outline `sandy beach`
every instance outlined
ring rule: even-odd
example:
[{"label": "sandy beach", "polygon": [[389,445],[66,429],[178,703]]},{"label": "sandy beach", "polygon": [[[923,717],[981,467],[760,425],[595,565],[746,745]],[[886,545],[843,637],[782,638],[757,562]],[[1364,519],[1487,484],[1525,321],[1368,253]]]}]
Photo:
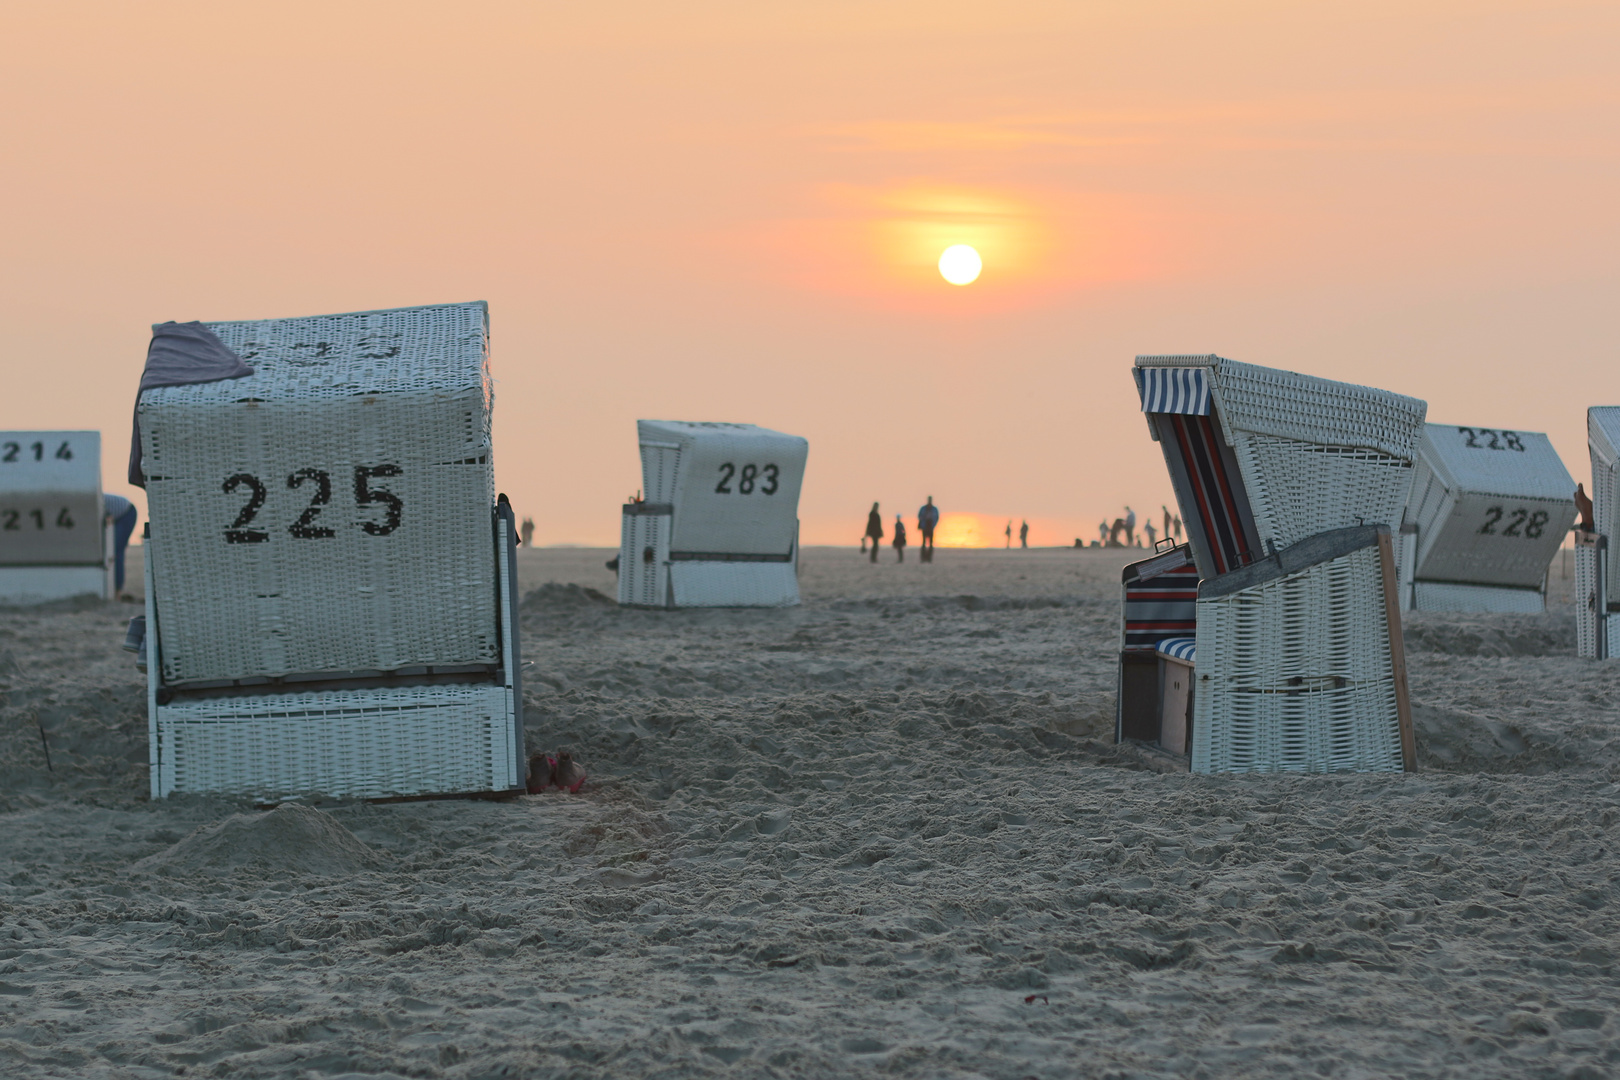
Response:
[{"label": "sandy beach", "polygon": [[1555,562],[1546,617],[1410,616],[1406,628],[1422,770],[1402,776],[1196,777],[1168,755],[1111,742],[1120,551],[940,551],[936,564],[872,565],[852,549],[810,548],[804,557],[803,606],[785,611],[621,611],[602,549],[540,549],[521,552],[529,748],[573,750],[592,772],[583,793],[485,801],[293,804],[271,811],[205,798],[148,802],[144,682],[118,644],[133,605],[84,602],[0,612],[0,1069],[11,1077],[1135,1077],[1606,1077],[1620,1060],[1616,846],[1620,844],[1620,666],[1576,660],[1567,582]]}]

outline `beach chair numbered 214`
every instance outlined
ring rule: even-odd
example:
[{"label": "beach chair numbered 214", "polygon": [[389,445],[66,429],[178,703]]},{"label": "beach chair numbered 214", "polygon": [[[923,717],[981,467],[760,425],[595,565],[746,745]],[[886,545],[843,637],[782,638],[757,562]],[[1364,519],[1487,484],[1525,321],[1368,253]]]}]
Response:
[{"label": "beach chair numbered 214", "polygon": [[521,790],[524,780],[512,514],[493,489],[487,310],[481,302],[313,318],[156,327],[147,373],[167,341],[184,369],[187,348],[224,357],[224,368],[191,385],[144,385],[137,408],[140,455],[149,501],[147,625],[152,796],[202,791],[270,800],[308,794],[369,798]]},{"label": "beach chair numbered 214", "polygon": [[100,435],[97,431],[0,431],[0,604],[31,604],[81,595],[111,598],[113,545],[110,526],[104,524]]},{"label": "beach chair numbered 214", "polygon": [[1401,518],[1426,405],[1410,397],[1206,356],[1138,357],[1134,373],[1152,436],[1162,445],[1189,545],[1126,568],[1117,735],[1123,738],[1154,738],[1174,750],[1190,742],[1190,766],[1195,772],[1338,771],[1400,770],[1414,765],[1391,524]]}]

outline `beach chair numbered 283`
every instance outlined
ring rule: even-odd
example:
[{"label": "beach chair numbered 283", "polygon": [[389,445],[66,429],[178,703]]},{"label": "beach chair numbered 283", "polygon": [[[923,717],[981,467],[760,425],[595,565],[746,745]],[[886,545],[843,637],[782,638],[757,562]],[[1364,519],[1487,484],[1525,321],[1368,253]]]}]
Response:
[{"label": "beach chair numbered 283", "polygon": [[150,510],[147,570],[147,632],[152,796],[204,792],[271,800],[300,795],[373,798],[517,790],[524,783],[513,523],[510,508],[493,490],[487,310],[475,303],[310,318],[156,327],[148,377],[163,341],[224,356],[228,373],[201,371],[215,381],[144,388],[136,408],[141,459]]},{"label": "beach chair numbered 283", "polygon": [[1138,357],[1134,373],[1151,433],[1162,446],[1189,544],[1126,568],[1117,735],[1123,738],[1153,738],[1174,750],[1188,743],[1193,772],[1393,771],[1414,766],[1391,526],[1405,503],[1426,405],[1410,397],[1206,356]]},{"label": "beach chair numbered 283", "polygon": [[617,600],[623,605],[660,608],[709,607],[781,607],[799,604],[798,573],[799,560],[797,508],[808,452],[806,439],[747,424],[642,420],[637,422],[644,497],[623,506]]},{"label": "beach chair numbered 283", "polygon": [[104,522],[99,431],[0,431],[0,604],[31,604],[81,595],[111,598],[113,546],[110,527]]},{"label": "beach chair numbered 283", "polygon": [[1475,426],[1430,423],[1426,426],[1400,536],[1403,610],[1541,614],[1544,610],[1547,572],[1575,518],[1574,481],[1545,434]]}]

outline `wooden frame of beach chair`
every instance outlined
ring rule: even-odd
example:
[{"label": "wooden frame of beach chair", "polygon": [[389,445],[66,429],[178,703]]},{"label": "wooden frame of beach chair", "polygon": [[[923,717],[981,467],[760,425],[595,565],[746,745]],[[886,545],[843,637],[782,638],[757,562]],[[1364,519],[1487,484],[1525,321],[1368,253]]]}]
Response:
[{"label": "wooden frame of beach chair", "polygon": [[1402,610],[1535,614],[1544,612],[1547,572],[1575,518],[1574,481],[1545,434],[1535,432],[1427,423],[1402,524]]},{"label": "wooden frame of beach chair", "polygon": [[1583,658],[1604,659],[1620,655],[1620,620],[1610,616],[1620,612],[1620,597],[1610,597],[1607,585],[1616,579],[1617,559],[1616,518],[1620,513],[1620,406],[1595,406],[1588,409],[1588,445],[1592,472],[1593,532],[1575,531],[1575,601],[1577,629],[1577,654]]},{"label": "wooden frame of beach chair", "polygon": [[1426,404],[1403,395],[1205,356],[1138,357],[1134,373],[1151,434],[1161,444],[1200,578],[1196,610],[1191,768],[1195,771],[1361,771],[1412,768],[1415,763],[1400,624],[1393,532],[1408,494]]},{"label": "wooden frame of beach chair", "polygon": [[637,425],[643,477],[643,498],[623,506],[618,567],[618,602],[623,605],[659,608],[710,607],[779,607],[797,605],[799,553],[797,507],[808,451],[806,439],[746,424],[640,420]]},{"label": "wooden frame of beach chair", "polygon": [[373,798],[521,791],[525,781],[513,514],[493,487],[487,308],[477,303],[207,326],[255,371],[249,377],[145,390],[137,407],[149,507],[146,583],[152,795],[211,793],[273,801],[300,795]]},{"label": "wooden frame of beach chair", "polygon": [[33,604],[85,595],[107,599],[113,595],[111,527],[104,521],[100,436],[98,431],[0,431],[0,604]]}]

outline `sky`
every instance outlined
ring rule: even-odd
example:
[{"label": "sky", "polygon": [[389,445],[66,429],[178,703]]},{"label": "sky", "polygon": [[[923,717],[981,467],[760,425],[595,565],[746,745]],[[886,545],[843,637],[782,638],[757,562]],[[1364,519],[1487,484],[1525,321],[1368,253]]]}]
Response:
[{"label": "sky", "polygon": [[[932,494],[959,536],[999,544],[1005,519],[1030,521],[1032,544],[1069,544],[1132,505],[1142,514],[1170,500],[1163,461],[1140,415],[1129,370],[1135,354],[1210,353],[1424,397],[1435,421],[1548,432],[1577,480],[1588,476],[1584,408],[1620,401],[1614,313],[1620,310],[1620,5],[1610,3],[994,3],[919,2],[711,3],[89,3],[12,1],[0,21],[0,429],[100,428],[107,490],[135,496],[122,481],[130,411],[152,322],[283,317],[481,299],[491,304],[497,484],[536,525],[536,543],[617,544],[620,503],[640,486],[636,418],[750,422],[808,437],[811,449],[800,509],[806,543],[856,543],[872,500],[909,517]],[[985,270],[971,286],[946,284],[934,262],[954,242],[978,247]]]}]

